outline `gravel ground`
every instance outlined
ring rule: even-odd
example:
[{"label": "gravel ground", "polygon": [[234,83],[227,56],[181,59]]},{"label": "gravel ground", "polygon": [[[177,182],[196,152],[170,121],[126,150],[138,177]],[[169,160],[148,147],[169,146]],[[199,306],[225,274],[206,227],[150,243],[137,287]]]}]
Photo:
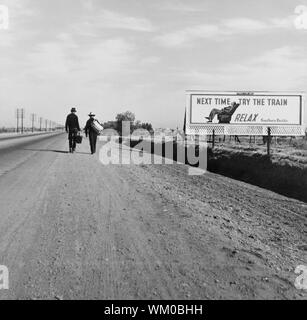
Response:
[{"label": "gravel ground", "polygon": [[294,272],[297,265],[307,265],[306,250],[307,204],[248,184],[210,173],[199,176],[188,176],[186,165],[102,165],[97,154],[91,157],[87,140],[80,146],[75,154],[68,154],[66,136],[59,135],[25,145],[19,144],[0,153],[0,265],[6,265],[10,272],[10,290],[0,290],[0,299],[306,299],[306,291],[295,289],[294,282],[297,276]]}]

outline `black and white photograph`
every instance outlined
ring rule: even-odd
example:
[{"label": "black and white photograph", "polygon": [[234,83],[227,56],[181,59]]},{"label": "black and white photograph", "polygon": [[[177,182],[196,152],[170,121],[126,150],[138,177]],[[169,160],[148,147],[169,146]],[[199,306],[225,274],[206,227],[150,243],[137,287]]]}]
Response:
[{"label": "black and white photograph", "polygon": [[205,317],[206,302],[231,300],[260,301],[280,300],[307,301],[307,0],[155,0],[0,0],[0,300],[96,300],[106,303],[100,312],[102,316],[140,317],[192,315]]}]

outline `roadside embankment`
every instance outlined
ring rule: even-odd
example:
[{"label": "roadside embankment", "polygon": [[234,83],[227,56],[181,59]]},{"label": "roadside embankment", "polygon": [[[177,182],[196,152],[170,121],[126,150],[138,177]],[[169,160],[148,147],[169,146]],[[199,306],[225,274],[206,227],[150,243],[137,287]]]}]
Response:
[{"label": "roadside embankment", "polygon": [[[307,202],[307,164],[304,156],[302,161],[301,157],[290,157],[285,154],[275,154],[269,157],[264,153],[253,149],[239,150],[229,148],[217,147],[213,149],[207,148],[207,170],[219,174],[255,185],[302,201]],[[173,150],[171,156],[174,161],[177,161],[177,154],[184,152],[186,164],[196,166],[195,163],[189,163],[187,153],[189,148],[193,148],[196,158],[199,154],[199,147],[188,144],[172,142],[161,143],[161,142],[140,141],[130,141],[130,147],[135,148],[145,148],[145,150],[169,158],[170,154],[164,150]]]}]

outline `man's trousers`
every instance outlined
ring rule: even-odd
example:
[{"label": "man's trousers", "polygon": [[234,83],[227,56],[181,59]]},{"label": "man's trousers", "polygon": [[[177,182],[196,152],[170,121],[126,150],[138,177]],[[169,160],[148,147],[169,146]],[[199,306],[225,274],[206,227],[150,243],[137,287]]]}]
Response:
[{"label": "man's trousers", "polygon": [[89,133],[89,139],[91,152],[92,154],[96,153],[96,148],[97,138],[98,134],[91,130]]},{"label": "man's trousers", "polygon": [[69,131],[68,138],[69,142],[69,146],[70,150],[75,150],[76,148],[76,138],[78,131],[79,130],[75,129],[71,131]]}]

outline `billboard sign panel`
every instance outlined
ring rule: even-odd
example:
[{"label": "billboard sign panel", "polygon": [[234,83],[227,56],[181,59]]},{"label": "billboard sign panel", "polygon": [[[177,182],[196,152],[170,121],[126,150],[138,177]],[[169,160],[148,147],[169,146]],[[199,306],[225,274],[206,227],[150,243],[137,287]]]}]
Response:
[{"label": "billboard sign panel", "polygon": [[[304,95],[301,93],[285,93],[263,92],[219,92],[197,91],[187,91],[187,108],[186,127],[208,128],[210,132],[210,127],[217,126],[227,127],[232,126],[246,127],[256,126],[265,128],[274,126],[278,127],[285,126],[289,126],[301,128],[303,125],[303,115]],[[250,128],[245,134],[251,134]],[[244,133],[244,128],[239,131]],[[231,132],[235,132],[234,127]]]}]

